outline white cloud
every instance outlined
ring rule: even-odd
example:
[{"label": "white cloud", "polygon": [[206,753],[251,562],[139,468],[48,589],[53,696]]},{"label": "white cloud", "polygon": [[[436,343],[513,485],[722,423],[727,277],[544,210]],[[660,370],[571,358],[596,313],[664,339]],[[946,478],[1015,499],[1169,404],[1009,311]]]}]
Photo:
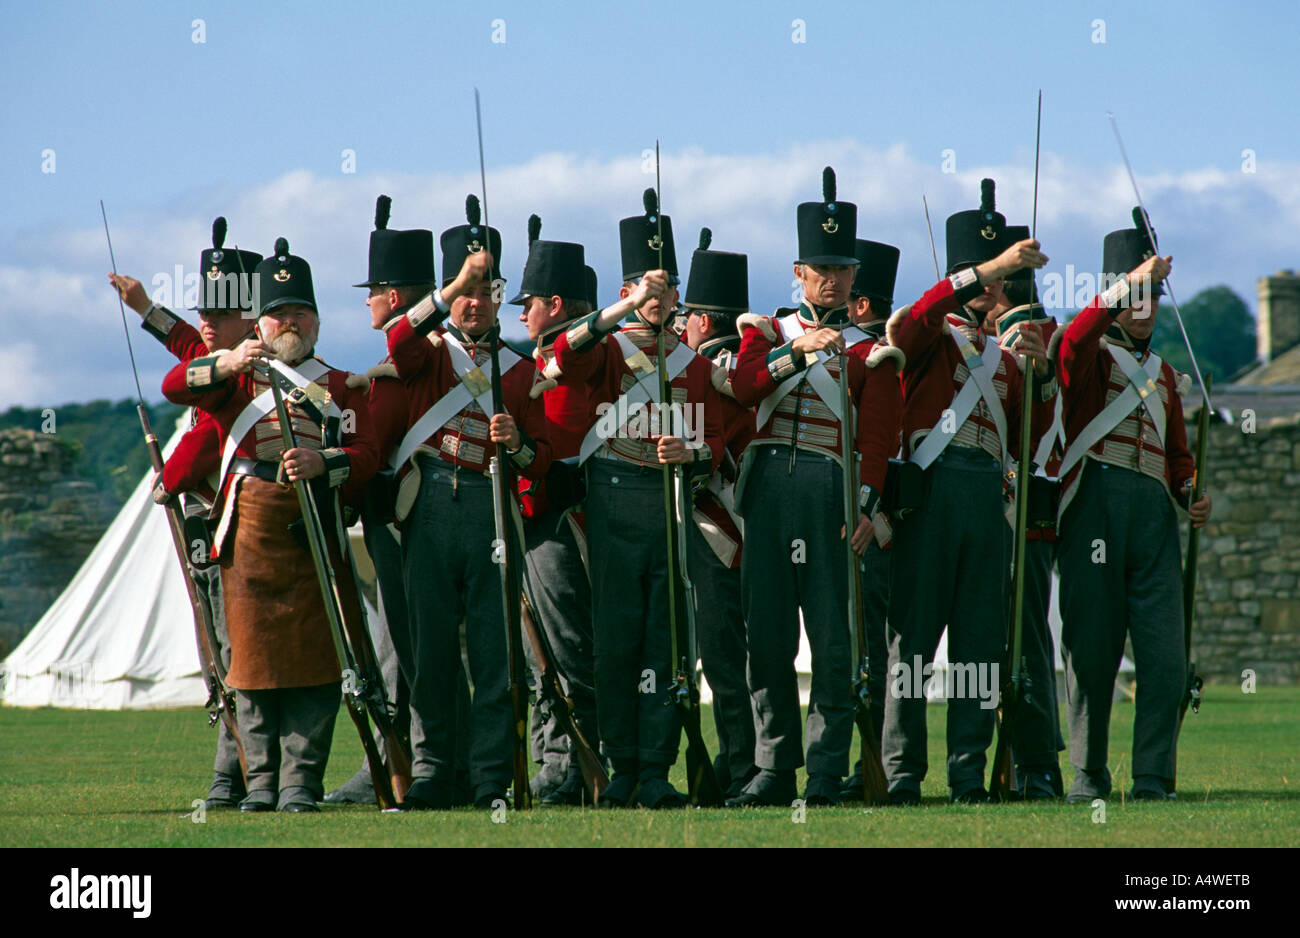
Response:
[{"label": "white cloud", "polygon": [[[715,248],[749,253],[751,306],[760,311],[790,302],[796,203],[820,198],[822,165],[836,166],[840,198],[858,204],[859,236],[897,244],[902,252],[896,303],[907,302],[934,281],[920,196],[928,197],[941,266],[944,261],[944,220],[951,212],[977,207],[981,177],[998,180],[998,207],[1012,223],[1030,223],[1033,188],[1032,164],[975,166],[943,175],[936,162],[922,161],[900,144],[881,149],[841,140],[796,144],[776,153],[719,154],[692,147],[662,153],[664,208],[672,216],[683,278],[701,225],[712,228]],[[118,267],[148,283],[157,274],[196,270],[199,251],[210,243],[211,217],[224,213],[231,223],[227,244],[268,254],[276,237],[287,236],[293,252],[310,260],[323,316],[321,352],[332,364],[360,371],[384,355],[383,342],[369,327],[362,292],[349,285],[364,279],[375,195],[393,196],[392,228],[427,227],[437,232],[463,220],[465,195],[480,188],[477,168],[456,174],[346,176],[298,170],[238,192],[200,190],[147,205],[110,208]],[[133,392],[117,306],[104,274],[110,268],[102,228],[97,217],[80,226],[54,224],[18,237],[0,271],[0,328],[26,340],[15,347],[10,337],[0,362],[0,407],[124,396]],[[1174,285],[1184,302],[1203,287],[1226,282],[1254,307],[1254,280],[1281,267],[1296,267],[1294,221],[1300,214],[1300,165],[1261,162],[1255,175],[1210,168],[1138,177],[1163,248],[1175,255]],[[639,155],[607,160],[555,151],[488,167],[488,218],[505,236],[503,271],[513,286],[523,269],[526,219],[534,211],[543,219],[543,238],[582,242],[600,278],[602,301],[612,300],[620,280],[617,219],[640,212],[642,189],[655,183]],[[1127,225],[1134,197],[1123,167],[1091,168],[1058,153],[1044,153],[1039,184],[1038,232],[1053,269],[1097,270],[1104,233]],[[147,397],[152,399],[170,359],[127,312]],[[517,308],[503,310],[510,335]]]}]

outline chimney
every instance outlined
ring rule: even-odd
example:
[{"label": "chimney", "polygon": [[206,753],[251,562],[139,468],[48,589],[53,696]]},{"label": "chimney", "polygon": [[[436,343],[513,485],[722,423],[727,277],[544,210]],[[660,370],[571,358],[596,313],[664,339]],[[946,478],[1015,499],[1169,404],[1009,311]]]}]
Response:
[{"label": "chimney", "polygon": [[1285,269],[1272,276],[1261,277],[1257,282],[1258,308],[1257,349],[1259,359],[1265,364],[1300,343],[1300,278],[1293,270]]}]

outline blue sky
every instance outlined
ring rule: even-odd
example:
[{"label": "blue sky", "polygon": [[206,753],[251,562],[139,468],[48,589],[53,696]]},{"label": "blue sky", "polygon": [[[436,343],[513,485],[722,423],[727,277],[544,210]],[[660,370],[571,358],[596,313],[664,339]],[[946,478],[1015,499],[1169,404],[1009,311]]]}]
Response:
[{"label": "blue sky", "polygon": [[[230,241],[265,253],[279,234],[313,264],[323,315],[321,351],[333,364],[360,371],[383,355],[382,342],[368,330],[360,289],[375,195],[393,196],[393,226],[442,229],[459,222],[465,193],[479,190],[472,89],[483,91],[490,219],[505,235],[503,270],[513,283],[523,266],[527,214],[542,214],[544,237],[584,242],[608,302],[618,277],[617,219],[639,211],[643,150],[662,140],[665,209],[674,219],[683,269],[700,224],[713,228],[716,248],[750,253],[751,303],[757,311],[790,302],[795,203],[818,198],[820,166],[837,165],[841,197],[859,204],[859,234],[902,247],[897,303],[910,301],[934,279],[919,201],[928,195],[941,253],[943,217],[977,203],[980,176],[993,175],[1009,221],[1028,223],[1031,206],[1035,95],[1045,92],[1038,231],[1055,270],[1097,268],[1104,232],[1125,225],[1132,200],[1105,113],[1115,111],[1164,249],[1174,254],[1176,295],[1186,301],[1201,287],[1228,282],[1253,308],[1256,277],[1300,264],[1300,128],[1285,115],[1300,78],[1293,46],[1299,16],[1294,3],[999,3],[819,3],[795,1],[738,5],[533,3],[439,4],[221,3],[28,4],[7,9],[1,43],[0,188],[0,407],[126,396],[131,387],[117,325],[97,202],[107,202],[119,267],[148,281],[181,265],[192,271],[215,214],[230,218]],[[137,331],[144,382],[156,389],[168,357]],[[354,151],[355,172],[344,172],[345,151]]]}]

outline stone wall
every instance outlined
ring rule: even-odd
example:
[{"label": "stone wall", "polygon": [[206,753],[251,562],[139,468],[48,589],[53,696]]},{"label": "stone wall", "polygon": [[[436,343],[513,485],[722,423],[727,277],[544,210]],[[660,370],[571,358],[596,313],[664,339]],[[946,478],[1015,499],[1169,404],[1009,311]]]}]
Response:
[{"label": "stone wall", "polygon": [[73,470],[77,447],[55,435],[47,435],[24,429],[0,430],[0,659],[6,656],[21,640],[68,583],[115,515],[115,506],[99,492],[93,483],[78,478]]},{"label": "stone wall", "polygon": [[1260,684],[1300,684],[1300,417],[1294,416],[1258,424],[1253,433],[1244,431],[1241,419],[1234,425],[1215,424],[1210,432],[1207,478],[1213,504],[1213,518],[1200,535],[1197,602],[1192,648],[1199,670],[1207,679],[1240,683],[1244,669],[1254,670]]}]

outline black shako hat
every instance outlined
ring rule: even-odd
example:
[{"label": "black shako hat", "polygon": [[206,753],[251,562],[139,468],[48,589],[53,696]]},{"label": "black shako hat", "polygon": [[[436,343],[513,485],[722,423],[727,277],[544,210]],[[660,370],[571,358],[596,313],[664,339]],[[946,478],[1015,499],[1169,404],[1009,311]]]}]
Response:
[{"label": "black shako hat", "polygon": [[[1147,258],[1157,253],[1157,247],[1148,236],[1146,227],[1150,227],[1152,238],[1156,234],[1147,217],[1145,226],[1141,207],[1133,207],[1132,214],[1135,227],[1110,232],[1104,237],[1102,271],[1103,275],[1112,279],[1126,274],[1138,266]],[[1163,284],[1154,284],[1152,295],[1160,296],[1165,294]]]},{"label": "black shako hat", "polygon": [[259,317],[281,306],[292,304],[303,304],[318,312],[315,300],[310,266],[304,259],[290,254],[287,239],[281,237],[276,240],[273,253],[258,264],[255,271],[257,294],[260,306],[257,312]]},{"label": "black shako hat", "polygon": [[892,307],[895,284],[901,251],[892,245],[861,239],[855,239],[855,252],[859,265],[850,293],[855,296],[879,297]]},{"label": "black shako hat", "polygon": [[797,208],[798,256],[796,263],[835,266],[850,266],[859,264],[854,252],[856,233],[856,206],[852,203],[836,201],[836,182],[834,170],[826,166],[823,171],[823,202],[800,203]]},{"label": "black shako hat", "polygon": [[659,214],[656,194],[654,188],[647,188],[643,194],[644,215],[620,219],[619,229],[623,275],[624,282],[639,280],[647,271],[660,269],[662,255],[662,268],[669,273],[669,283],[674,286],[680,283],[670,216]]},{"label": "black shako hat", "polygon": [[709,250],[712,236],[710,228],[701,228],[698,248],[693,252],[684,303],[687,307],[705,312],[713,311],[742,314],[749,311],[747,268],[747,254]]},{"label": "black shako hat", "polygon": [[481,223],[481,211],[478,197],[470,193],[466,199],[466,212],[467,224],[455,226],[444,231],[440,237],[443,268],[443,287],[454,280],[468,256],[486,249],[492,254],[494,262],[491,277],[493,281],[504,280],[500,273],[501,250],[501,236],[497,229],[484,227]]},{"label": "black shako hat", "polygon": [[227,232],[227,220],[221,215],[214,220],[212,228],[212,248],[203,250],[200,257],[201,287],[197,310],[252,311],[253,301],[253,272],[263,257],[254,252],[235,249],[225,250],[224,245]]},{"label": "black shako hat", "polygon": [[1006,224],[1004,216],[995,210],[995,184],[992,179],[984,178],[981,183],[981,201],[979,209],[958,212],[948,217],[946,225],[947,274],[951,274],[961,267],[979,264],[994,258],[1004,249],[1003,234]]},{"label": "black shako hat", "polygon": [[366,287],[379,285],[400,286],[432,283],[434,279],[432,232],[424,229],[396,230],[387,228],[391,207],[391,198],[381,194],[376,200],[375,229],[370,233],[369,250],[369,271],[367,280],[353,286]]},{"label": "black shako hat", "polygon": [[[1008,225],[1004,228],[998,249],[999,253],[1022,241],[1031,238],[1030,226],[1018,225]],[[1029,281],[1033,279],[1034,269],[1026,266],[1003,278],[1010,281]]]},{"label": "black shako hat", "polygon": [[598,281],[596,273],[591,266],[584,266],[585,277],[587,289],[587,298],[590,306],[594,310],[599,309],[598,296]]},{"label": "black shako hat", "polygon": [[580,244],[565,242],[539,240],[541,220],[535,213],[528,220],[529,251],[521,281],[519,294],[507,302],[512,305],[523,305],[530,296],[552,297],[559,296],[564,299],[579,300],[589,297],[584,248]]}]

